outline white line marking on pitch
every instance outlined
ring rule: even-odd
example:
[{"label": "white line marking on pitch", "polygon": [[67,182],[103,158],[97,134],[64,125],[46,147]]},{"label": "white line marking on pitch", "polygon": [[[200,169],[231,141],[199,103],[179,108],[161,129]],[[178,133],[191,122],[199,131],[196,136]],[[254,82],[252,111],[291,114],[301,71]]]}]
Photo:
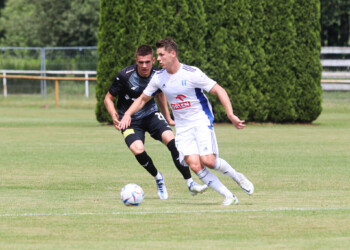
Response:
[{"label": "white line marking on pitch", "polygon": [[159,214],[185,214],[208,213],[236,213],[259,212],[273,212],[296,211],[327,211],[346,210],[350,210],[350,207],[341,207],[337,208],[283,208],[261,209],[254,209],[236,210],[230,209],[232,210],[204,210],[182,211],[142,211],[136,212],[138,211],[132,212],[108,212],[104,213],[100,212],[92,212],[70,213],[34,213],[12,214],[0,214],[0,217],[23,217],[46,216],[74,216],[97,215],[136,215]]}]

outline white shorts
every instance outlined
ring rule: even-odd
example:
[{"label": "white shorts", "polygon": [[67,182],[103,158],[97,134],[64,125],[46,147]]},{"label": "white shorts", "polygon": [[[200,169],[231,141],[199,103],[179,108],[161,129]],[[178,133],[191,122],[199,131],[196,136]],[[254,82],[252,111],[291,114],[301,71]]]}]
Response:
[{"label": "white shorts", "polygon": [[179,159],[182,164],[188,166],[184,159],[188,155],[192,155],[196,154],[201,156],[205,155],[214,154],[218,157],[219,152],[215,133],[214,128],[210,128],[206,125],[202,125],[204,126],[200,126],[189,128],[184,128],[176,129],[176,135],[175,139],[177,148],[179,152]]}]

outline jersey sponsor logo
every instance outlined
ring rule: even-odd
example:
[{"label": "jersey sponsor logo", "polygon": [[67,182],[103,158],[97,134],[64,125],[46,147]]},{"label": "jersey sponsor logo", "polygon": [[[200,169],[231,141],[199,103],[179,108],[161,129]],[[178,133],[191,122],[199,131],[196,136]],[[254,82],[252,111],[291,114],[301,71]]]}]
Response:
[{"label": "jersey sponsor logo", "polygon": [[184,95],[180,94],[181,95],[177,95],[176,98],[177,99],[182,100],[180,101],[184,101],[185,98],[188,98]]},{"label": "jersey sponsor logo", "polygon": [[191,107],[191,103],[189,102],[180,102],[182,103],[171,104],[172,109],[174,110],[178,110],[186,108]]},{"label": "jersey sponsor logo", "polygon": [[134,129],[128,129],[124,131],[123,134],[124,138],[125,138],[131,134],[135,134],[135,133]]}]

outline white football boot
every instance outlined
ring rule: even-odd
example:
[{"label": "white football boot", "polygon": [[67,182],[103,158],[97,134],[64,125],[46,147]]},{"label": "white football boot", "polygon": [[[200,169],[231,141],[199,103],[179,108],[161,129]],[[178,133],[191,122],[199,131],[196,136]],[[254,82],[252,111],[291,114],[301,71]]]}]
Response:
[{"label": "white football boot", "polygon": [[237,182],[237,183],[246,193],[250,195],[253,194],[254,190],[254,186],[252,182],[250,182],[243,174],[243,178],[242,178],[238,181]]},{"label": "white football boot", "polygon": [[208,187],[206,184],[202,185],[199,184],[195,182],[191,182],[191,183],[189,187],[190,194],[193,196],[197,195],[198,193],[202,193],[206,191]]},{"label": "white football boot", "polygon": [[162,177],[161,179],[157,180],[156,179],[157,189],[159,191],[157,191],[159,198],[164,200],[167,199],[168,199],[168,193],[165,185],[164,178],[163,174],[161,173],[160,173]]},{"label": "white football boot", "polygon": [[234,195],[226,197],[224,201],[223,200],[222,205],[227,206],[233,204],[233,205],[237,205],[239,203],[238,198]]}]

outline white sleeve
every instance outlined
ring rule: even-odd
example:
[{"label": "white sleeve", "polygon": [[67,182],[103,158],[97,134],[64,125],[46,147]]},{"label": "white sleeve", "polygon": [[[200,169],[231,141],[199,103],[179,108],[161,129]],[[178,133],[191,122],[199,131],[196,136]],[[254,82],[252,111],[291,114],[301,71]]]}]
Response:
[{"label": "white sleeve", "polygon": [[148,84],[146,88],[144,89],[143,93],[148,96],[154,96],[158,93],[161,92],[158,87],[157,84],[157,80],[159,78],[155,76],[157,75],[154,75],[151,80]]},{"label": "white sleeve", "polygon": [[194,82],[196,86],[196,87],[200,88],[208,92],[213,88],[216,83],[216,81],[215,81],[207,76],[207,75],[198,68],[195,69],[197,69],[195,72],[195,78],[196,78]]}]

